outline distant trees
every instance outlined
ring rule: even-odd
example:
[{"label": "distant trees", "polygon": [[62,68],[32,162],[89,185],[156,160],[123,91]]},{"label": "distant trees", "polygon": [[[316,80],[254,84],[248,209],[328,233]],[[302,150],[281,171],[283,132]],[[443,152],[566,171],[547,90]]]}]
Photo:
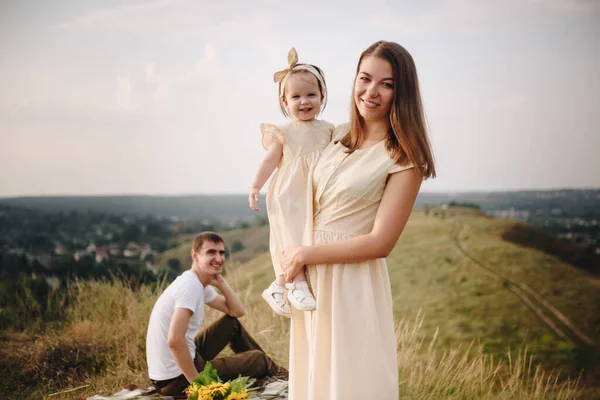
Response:
[{"label": "distant trees", "polygon": [[23,274],[15,275],[8,277],[0,273],[0,315],[0,325],[5,329],[9,328],[18,330],[29,329],[35,329],[37,324],[41,323],[42,320],[47,321],[55,321],[61,318],[64,310],[63,306],[67,295],[66,291],[58,291],[51,288],[43,277]]},{"label": "distant trees", "polygon": [[265,216],[256,216],[254,222],[255,225],[258,226],[263,226],[268,225],[268,218]]},{"label": "distant trees", "polygon": [[181,263],[179,259],[175,258],[171,258],[167,260],[167,264],[170,269],[174,271],[181,271]]},{"label": "distant trees", "polygon": [[121,240],[124,242],[139,242],[141,239],[143,235],[142,231],[139,225],[137,224],[128,224],[123,231],[121,235]]},{"label": "distant trees", "polygon": [[240,251],[244,249],[244,247],[243,243],[239,240],[233,240],[231,243],[230,252],[233,253]]},{"label": "distant trees", "polygon": [[467,202],[462,202],[452,201],[448,203],[449,208],[450,207],[470,208],[472,209],[481,210],[481,206],[479,204]]},{"label": "distant trees", "polygon": [[6,252],[0,252],[0,275],[13,275],[22,273],[26,274],[32,272],[32,270],[26,256],[23,254],[17,254]]}]

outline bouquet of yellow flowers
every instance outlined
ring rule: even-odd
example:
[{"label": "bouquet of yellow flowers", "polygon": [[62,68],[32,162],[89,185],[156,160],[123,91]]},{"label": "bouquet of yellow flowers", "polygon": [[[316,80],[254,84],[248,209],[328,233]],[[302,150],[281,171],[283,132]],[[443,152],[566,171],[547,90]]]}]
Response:
[{"label": "bouquet of yellow flowers", "polygon": [[204,370],[199,374],[197,378],[192,381],[186,390],[187,400],[249,400],[249,387],[252,383],[248,383],[249,377],[239,377],[233,380],[223,382],[218,376],[216,369],[213,368],[210,362],[206,362]]}]

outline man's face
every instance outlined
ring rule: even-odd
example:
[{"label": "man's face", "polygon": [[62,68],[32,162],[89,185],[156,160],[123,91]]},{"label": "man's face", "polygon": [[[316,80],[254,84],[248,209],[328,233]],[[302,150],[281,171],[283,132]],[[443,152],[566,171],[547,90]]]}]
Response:
[{"label": "man's face", "polygon": [[196,251],[192,250],[192,257],[202,272],[208,275],[213,276],[220,274],[222,270],[225,260],[225,247],[224,243],[214,243],[206,240],[202,245],[201,248]]}]

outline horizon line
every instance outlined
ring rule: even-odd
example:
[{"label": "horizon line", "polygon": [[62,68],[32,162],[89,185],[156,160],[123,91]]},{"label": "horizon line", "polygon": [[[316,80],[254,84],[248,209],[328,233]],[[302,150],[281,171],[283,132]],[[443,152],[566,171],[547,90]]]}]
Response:
[{"label": "horizon line", "polygon": [[[131,193],[123,194],[108,193],[104,194],[38,194],[10,195],[6,196],[0,195],[0,200],[30,198],[65,198],[70,197],[84,198],[121,197],[198,197],[203,196],[207,197],[236,196],[248,196],[244,193],[192,193],[166,194],[156,193],[152,194],[148,193]],[[459,194],[492,193],[530,192],[544,192],[569,191],[600,190],[600,186],[596,187],[587,186],[589,187],[573,187],[569,188],[565,187],[551,188],[521,188],[499,189],[485,189],[463,190],[442,191],[434,190],[424,190],[419,192],[419,194],[438,194],[442,195]]]}]

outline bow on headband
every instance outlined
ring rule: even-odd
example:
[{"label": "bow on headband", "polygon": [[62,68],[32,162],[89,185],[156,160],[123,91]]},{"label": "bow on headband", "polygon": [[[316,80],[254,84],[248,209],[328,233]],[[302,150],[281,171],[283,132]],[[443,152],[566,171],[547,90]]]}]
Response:
[{"label": "bow on headband", "polygon": [[307,64],[298,64],[298,55],[294,47],[288,53],[288,68],[275,73],[273,78],[275,83],[280,83],[280,97],[283,98],[286,84],[293,71],[305,70],[309,72],[315,76],[319,82],[322,93],[322,105],[326,104],[327,94],[327,90],[323,76],[314,66]]},{"label": "bow on headband", "polygon": [[281,71],[276,72],[274,75],[274,82],[279,82],[283,80],[287,74],[291,72],[294,68],[298,62],[298,55],[295,49],[296,48],[291,48],[289,52],[288,53],[288,61],[289,67]]}]

